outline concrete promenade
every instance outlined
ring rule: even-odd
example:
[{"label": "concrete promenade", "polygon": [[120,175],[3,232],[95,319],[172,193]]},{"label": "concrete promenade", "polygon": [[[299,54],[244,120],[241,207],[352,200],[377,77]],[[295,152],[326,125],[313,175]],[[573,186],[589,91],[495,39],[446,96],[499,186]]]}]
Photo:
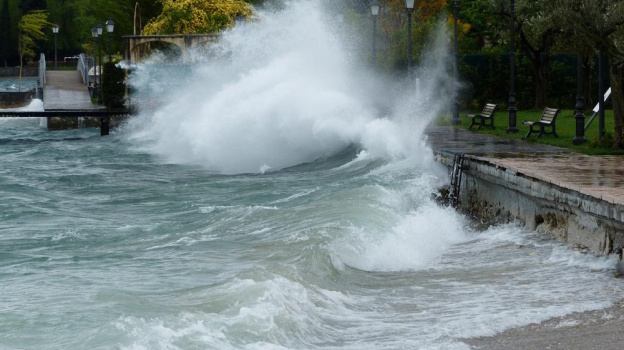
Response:
[{"label": "concrete promenade", "polygon": [[515,139],[507,139],[450,127],[431,127],[426,133],[430,145],[435,152],[460,153],[467,154],[482,159],[506,169],[538,179],[599,199],[605,200],[614,204],[624,205],[624,156],[587,156],[568,149],[545,145],[531,143]]},{"label": "concrete promenade", "polygon": [[79,71],[52,71],[48,70],[46,73],[46,82],[44,88],[44,110],[79,110],[96,109],[100,108],[92,103],[89,94],[87,86],[83,83],[81,75]]}]

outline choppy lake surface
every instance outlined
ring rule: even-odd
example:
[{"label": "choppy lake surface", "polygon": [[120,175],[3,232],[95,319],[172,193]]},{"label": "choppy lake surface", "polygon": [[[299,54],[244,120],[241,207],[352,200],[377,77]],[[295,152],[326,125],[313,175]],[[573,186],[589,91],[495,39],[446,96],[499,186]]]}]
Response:
[{"label": "choppy lake surface", "polygon": [[286,169],[262,174],[220,175],[195,166],[169,164],[135,146],[121,130],[106,139],[93,129],[47,132],[34,120],[2,120],[0,127],[0,281],[0,349],[118,348],[123,349],[398,349],[467,349],[457,338],[489,334],[571,312],[607,307],[622,297],[622,282],[612,278],[614,260],[583,255],[540,235],[515,226],[502,226],[481,233],[469,229],[465,218],[450,209],[438,206],[430,200],[431,191],[443,181],[434,169],[406,161],[396,162],[376,159],[351,146],[340,153]]},{"label": "choppy lake surface", "polygon": [[[436,163],[422,136],[425,126],[447,111],[453,88],[447,65],[448,41],[443,24],[424,66],[406,77],[383,77],[358,59],[358,52],[370,52],[349,35],[367,32],[326,14],[320,1],[302,0],[258,13],[257,18],[227,31],[209,52],[189,53],[182,69],[157,57],[134,68],[129,81],[137,92],[131,99],[141,113],[105,138],[95,128],[47,132],[40,120],[0,118],[0,349],[468,349],[460,339],[491,334],[573,312],[605,308],[624,297],[623,281],[612,278],[616,260],[583,255],[542,235],[511,225],[476,231],[464,216],[431,200],[431,194],[447,181],[447,169]],[[41,100],[28,107],[41,109]]]},{"label": "choppy lake surface", "polygon": [[12,77],[6,78],[2,77],[0,80],[0,92],[19,92],[21,87],[21,91],[27,91],[35,88],[37,84],[37,77],[23,77],[21,80],[17,77]]}]

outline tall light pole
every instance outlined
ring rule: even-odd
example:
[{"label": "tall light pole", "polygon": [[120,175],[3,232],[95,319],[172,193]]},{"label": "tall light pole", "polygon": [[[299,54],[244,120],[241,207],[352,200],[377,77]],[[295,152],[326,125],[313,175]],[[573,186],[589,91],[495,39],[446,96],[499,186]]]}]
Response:
[{"label": "tall light pole", "polygon": [[414,4],[415,0],[405,0],[405,5],[407,10],[408,18],[408,70],[411,71],[412,65],[412,51],[413,53],[412,46],[412,16],[414,9]]},{"label": "tall light pole", "polygon": [[[99,43],[99,48],[98,52],[99,60],[100,76],[100,80],[102,80],[102,46],[103,26],[101,22],[98,22],[96,25]],[[102,101],[102,89],[100,88],[98,92],[98,102],[101,103]],[[100,81],[100,86],[102,82],[103,81]]]},{"label": "tall light pole", "polygon": [[94,42],[93,58],[94,66],[93,64],[94,70],[94,77],[93,92],[93,96],[97,96],[98,90],[97,92],[98,86],[98,77],[97,56],[98,46],[97,37],[98,39],[97,26],[93,26],[91,32]]},{"label": "tall light pole", "polygon": [[585,127],[584,126],[585,122],[584,109],[585,108],[583,94],[583,56],[579,53],[577,57],[577,93],[575,109],[576,130],[575,137],[573,140],[573,145],[579,145],[584,143],[587,141],[584,135],[585,131]]},{"label": "tall light pole", "polygon": [[370,6],[373,22],[372,46],[372,61],[373,67],[376,67],[377,63],[376,36],[376,28],[377,16],[379,15],[380,9],[380,4],[378,0],[372,0],[370,4]]},{"label": "tall light pole", "polygon": [[112,47],[113,33],[115,24],[113,20],[111,19],[109,19],[106,23],[107,30],[109,38],[109,62],[112,62]]},{"label": "tall light pole", "polygon": [[56,70],[57,68],[57,37],[59,30],[59,26],[57,25],[53,25],[52,27],[52,31],[54,35],[54,50],[55,56],[54,54],[55,60],[54,66]]},{"label": "tall light pole", "polygon": [[453,69],[455,86],[453,90],[452,115],[452,124],[455,125],[460,124],[459,113],[459,102],[456,89],[458,85],[459,76],[458,71],[458,58],[459,54],[458,43],[458,25],[457,21],[459,12],[459,0],[453,0],[454,5],[453,10],[454,32],[454,67]]},{"label": "tall light pole", "polygon": [[510,88],[508,104],[509,120],[509,125],[506,131],[508,133],[515,133],[519,131],[516,125],[516,115],[517,111],[516,104],[515,81],[515,0],[510,0],[510,71]]}]

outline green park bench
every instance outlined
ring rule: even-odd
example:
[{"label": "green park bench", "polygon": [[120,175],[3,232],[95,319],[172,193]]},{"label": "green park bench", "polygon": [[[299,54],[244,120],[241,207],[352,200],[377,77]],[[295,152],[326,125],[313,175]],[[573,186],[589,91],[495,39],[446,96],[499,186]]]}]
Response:
[{"label": "green park bench", "polygon": [[483,126],[489,126],[494,130],[494,116],[497,105],[493,104],[486,104],[484,108],[480,114],[469,114],[465,116],[471,119],[471,123],[468,129],[471,129],[474,125],[478,125],[477,130],[478,130]]},{"label": "green park bench", "polygon": [[[537,121],[523,121],[523,124],[529,126],[529,131],[524,138],[529,138],[532,133],[538,133],[537,138],[539,138],[544,135],[552,135],[555,137],[559,137],[556,133],[555,122],[560,110],[559,109],[551,108],[546,107],[543,112],[541,118]],[[550,131],[546,131],[546,127],[550,127]]]}]

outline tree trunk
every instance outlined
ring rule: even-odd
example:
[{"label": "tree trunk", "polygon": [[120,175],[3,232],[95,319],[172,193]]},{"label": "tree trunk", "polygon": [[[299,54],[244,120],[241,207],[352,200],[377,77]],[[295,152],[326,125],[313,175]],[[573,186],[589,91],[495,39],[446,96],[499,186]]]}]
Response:
[{"label": "tree trunk", "polygon": [[586,110],[590,110],[594,108],[596,101],[593,91],[593,78],[592,55],[585,54],[583,58],[584,69],[583,72],[583,89],[584,99]]},{"label": "tree trunk", "polygon": [[539,109],[546,107],[547,101],[547,90],[546,86],[547,84],[546,73],[549,61],[550,59],[542,60],[539,53],[536,60],[531,59],[534,69],[535,95],[535,103],[534,108]]},{"label": "tree trunk", "polygon": [[613,105],[614,119],[615,124],[614,137],[615,141],[613,147],[615,149],[622,149],[624,145],[624,66],[618,65],[612,65],[610,71],[612,95],[611,96]]}]

